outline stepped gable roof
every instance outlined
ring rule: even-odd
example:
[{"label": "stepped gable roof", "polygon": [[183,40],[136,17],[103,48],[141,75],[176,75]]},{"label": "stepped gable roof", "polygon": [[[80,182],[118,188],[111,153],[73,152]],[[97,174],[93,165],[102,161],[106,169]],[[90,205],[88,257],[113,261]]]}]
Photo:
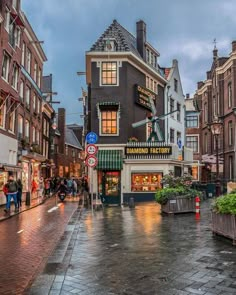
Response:
[{"label": "stepped gable roof", "polygon": [[70,145],[74,147],[82,150],[83,149],[79,141],[73,131],[73,130],[67,127],[65,129],[66,133],[65,131],[65,144]]},{"label": "stepped gable roof", "polygon": [[91,48],[90,51],[105,51],[106,40],[111,40],[115,39],[116,43],[116,51],[119,52],[131,52],[137,56],[137,57],[141,58],[136,46],[136,38],[122,26],[115,20],[113,20],[112,24],[107,28],[101,36],[94,44]]}]

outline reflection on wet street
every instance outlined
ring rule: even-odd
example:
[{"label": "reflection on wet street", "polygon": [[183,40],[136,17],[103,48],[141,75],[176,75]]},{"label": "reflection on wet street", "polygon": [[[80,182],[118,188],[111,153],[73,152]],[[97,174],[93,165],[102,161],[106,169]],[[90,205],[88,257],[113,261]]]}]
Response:
[{"label": "reflection on wet street", "polygon": [[[84,211],[82,218],[75,228],[68,245],[68,249],[63,261],[54,255],[54,259],[48,262],[44,271],[37,279],[30,290],[30,294],[159,294],[236,294],[235,272],[236,274],[236,250],[229,241],[213,237],[210,228],[210,201],[206,201],[202,208],[200,221],[195,220],[195,214],[167,215],[162,217],[159,205],[153,203],[136,205],[135,209],[115,207],[106,208],[102,211],[95,211],[93,215],[88,211]],[[44,286],[42,290],[42,282],[47,282]],[[41,290],[45,293],[33,293]]]}]

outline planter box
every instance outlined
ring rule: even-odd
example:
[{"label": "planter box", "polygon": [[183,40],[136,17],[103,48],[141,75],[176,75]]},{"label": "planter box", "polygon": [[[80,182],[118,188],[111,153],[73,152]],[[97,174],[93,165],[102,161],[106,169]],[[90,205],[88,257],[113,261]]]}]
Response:
[{"label": "planter box", "polygon": [[167,201],[169,202],[165,203],[167,204],[161,205],[161,208],[162,212],[167,213],[183,213],[194,212],[196,211],[195,206],[195,198],[187,198],[183,196],[183,197],[174,198]]},{"label": "planter box", "polygon": [[224,214],[220,213],[212,212],[212,230],[214,234],[218,234],[228,238],[232,239],[233,243],[233,245],[236,245],[236,216],[231,214]]}]

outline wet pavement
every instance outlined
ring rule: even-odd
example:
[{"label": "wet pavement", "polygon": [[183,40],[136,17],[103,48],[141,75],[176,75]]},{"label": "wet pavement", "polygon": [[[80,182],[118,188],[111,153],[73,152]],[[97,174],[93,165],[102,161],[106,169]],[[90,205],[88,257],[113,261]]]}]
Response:
[{"label": "wet pavement", "polygon": [[[21,213],[11,216],[11,218],[1,221],[0,226],[0,295],[11,294],[23,294],[28,285],[31,284],[35,276],[42,271],[49,256],[55,248],[60,238],[66,229],[73,214],[78,209],[78,200],[68,201],[60,203],[54,196],[39,206],[33,208],[23,205]],[[32,206],[37,204],[32,202]]]},{"label": "wet pavement", "polygon": [[37,295],[79,294],[84,295],[100,294],[104,295],[115,294],[132,295],[136,294],[179,295],[201,294],[208,295],[228,295],[236,294],[236,249],[230,240],[212,236],[210,220],[210,200],[206,200],[202,206],[200,221],[195,219],[195,214],[184,214],[161,216],[159,204],[153,203],[136,205],[135,209],[115,207],[110,207],[93,213],[85,208],[81,217],[80,210],[76,210],[55,250],[50,256],[43,271],[37,276],[30,289],[24,294]]}]

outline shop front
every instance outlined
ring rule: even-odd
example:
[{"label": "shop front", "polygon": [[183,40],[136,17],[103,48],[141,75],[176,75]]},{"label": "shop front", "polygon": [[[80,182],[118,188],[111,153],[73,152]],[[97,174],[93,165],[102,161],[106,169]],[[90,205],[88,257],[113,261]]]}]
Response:
[{"label": "shop front", "polygon": [[98,193],[101,199],[104,204],[121,204],[121,171],[123,168],[122,150],[99,150],[97,155],[98,159],[98,164],[96,168],[97,172],[97,177]]}]

